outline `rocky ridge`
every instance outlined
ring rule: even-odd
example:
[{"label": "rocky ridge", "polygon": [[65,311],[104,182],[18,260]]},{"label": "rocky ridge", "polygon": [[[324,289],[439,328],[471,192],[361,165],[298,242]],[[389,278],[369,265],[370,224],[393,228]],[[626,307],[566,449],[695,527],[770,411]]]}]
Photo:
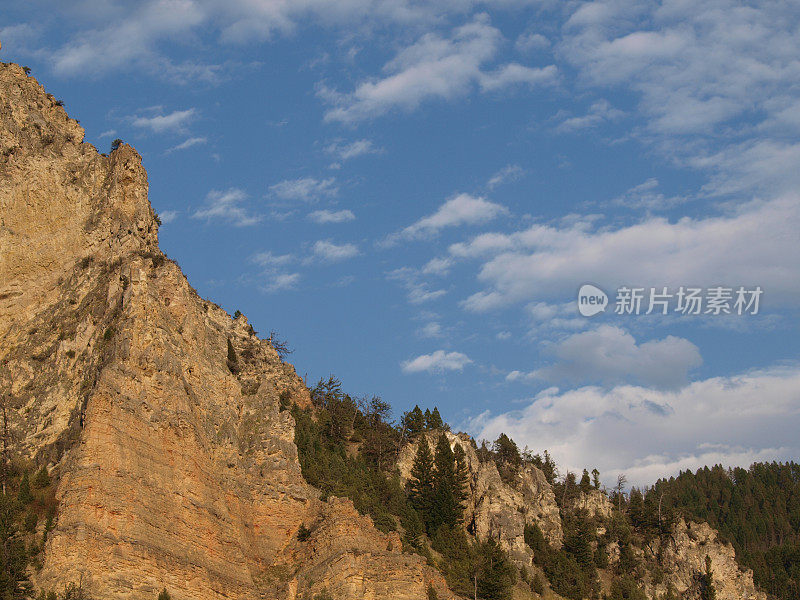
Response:
[{"label": "rocky ridge", "polygon": [[[147,199],[147,178],[138,152],[124,144],[105,157],[83,139],[83,128],[18,65],[1,64],[0,73],[0,362],[4,365],[0,384],[9,413],[11,441],[25,458],[48,467],[57,479],[58,515],[44,551],[43,568],[32,575],[37,588],[52,589],[77,580],[96,598],[153,598],[164,586],[178,599],[310,598],[324,590],[341,598],[388,598],[421,598],[431,584],[442,599],[452,597],[441,576],[416,555],[402,554],[398,537],[379,532],[345,500],[319,501],[318,492],[303,480],[294,443],[294,424],[285,403],[308,404],[308,391],[290,364],[284,363],[268,341],[258,339],[244,317],[233,319],[219,307],[198,297],[178,267],[158,249],[158,221]],[[314,524],[310,541],[301,544],[296,534],[301,524]]]}]

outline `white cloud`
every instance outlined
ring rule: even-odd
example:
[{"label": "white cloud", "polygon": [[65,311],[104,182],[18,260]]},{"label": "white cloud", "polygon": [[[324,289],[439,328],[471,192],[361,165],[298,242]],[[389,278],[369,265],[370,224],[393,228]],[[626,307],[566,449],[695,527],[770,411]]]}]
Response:
[{"label": "white cloud", "polygon": [[523,176],[524,170],[519,165],[514,164],[508,165],[498,171],[491,177],[487,183],[488,189],[493,189],[501,184],[518,180]]},{"label": "white cloud", "polygon": [[328,240],[320,240],[315,243],[313,247],[313,254],[315,258],[328,262],[340,262],[357,256],[359,253],[358,247],[354,244],[348,243],[338,245]]},{"label": "white cloud", "polygon": [[294,256],[290,254],[278,255],[273,254],[271,251],[258,252],[249,258],[250,262],[262,267],[269,269],[271,269],[289,264],[295,260]]},{"label": "white cloud", "polygon": [[438,322],[433,321],[428,323],[418,330],[417,333],[420,337],[427,338],[439,338],[443,337],[443,330],[441,326]]},{"label": "white cloud", "polygon": [[226,221],[236,226],[249,226],[258,223],[261,217],[251,213],[240,205],[249,197],[243,190],[236,188],[231,188],[225,191],[213,190],[208,193],[204,207],[195,212],[192,217],[198,219],[203,219],[209,222],[214,221]]},{"label": "white cloud", "polygon": [[388,236],[384,242],[385,245],[392,245],[402,239],[410,240],[434,237],[441,229],[463,225],[471,225],[488,221],[509,212],[504,206],[488,201],[481,197],[477,197],[467,194],[458,194],[448,200],[433,214],[423,218],[399,232]]},{"label": "white cloud", "polygon": [[766,202],[752,202],[729,210],[721,216],[698,218],[685,217],[675,222],[653,216],[631,226],[599,227],[590,219],[559,225],[535,225],[525,230],[509,234],[491,233],[478,236],[467,243],[451,245],[451,256],[485,258],[478,277],[486,287],[468,298],[463,305],[469,310],[482,311],[521,301],[535,302],[557,297],[572,296],[581,282],[594,281],[612,291],[621,285],[666,286],[760,285],[765,292],[763,305],[797,304],[800,293],[800,280],[795,276],[800,262],[800,245],[795,242],[800,226],[800,203],[795,195]]},{"label": "white cloud", "polygon": [[573,117],[564,117],[555,130],[562,133],[568,133],[586,129],[594,128],[604,123],[616,121],[624,116],[623,112],[612,107],[608,101],[602,99],[593,103],[585,115]]},{"label": "white cloud", "polygon": [[455,262],[452,258],[446,257],[435,257],[427,262],[421,269],[421,273],[427,275],[446,275]]},{"label": "white cloud", "polygon": [[435,300],[440,298],[446,294],[446,290],[441,289],[431,290],[428,285],[420,280],[419,272],[414,269],[407,267],[402,267],[387,273],[388,280],[398,281],[406,289],[408,301],[412,304],[421,304]]},{"label": "white cloud", "polygon": [[331,197],[338,194],[338,189],[334,178],[319,180],[315,178],[307,177],[290,180],[284,180],[269,187],[269,194],[283,200],[287,200],[312,201],[324,197]]},{"label": "white cloud", "polygon": [[650,178],[643,182],[629,189],[624,193],[611,201],[611,205],[622,206],[635,209],[642,209],[651,211],[664,210],[672,208],[677,205],[686,202],[687,198],[678,196],[672,197],[667,197],[662,193],[658,191],[659,183],[656,178]]},{"label": "white cloud", "polygon": [[367,139],[361,139],[348,143],[335,142],[329,145],[325,148],[326,152],[337,157],[341,161],[346,161],[361,156],[371,154],[377,154],[383,151],[379,148],[375,147],[372,141]]},{"label": "white cloud", "polygon": [[204,137],[192,137],[179,144],[170,148],[165,152],[170,153],[176,151],[183,150],[198,145],[206,144],[208,140]]},{"label": "white cloud", "polygon": [[259,287],[264,293],[274,293],[280,291],[295,289],[297,284],[301,278],[300,273],[268,273],[270,272],[264,274],[264,281]]},{"label": "white cloud", "polygon": [[527,32],[520,35],[515,42],[515,49],[519,52],[526,53],[549,48],[550,42],[544,35],[533,32]]},{"label": "white cloud", "polygon": [[167,210],[159,213],[159,218],[162,224],[167,224],[175,221],[178,215],[178,211],[171,210]]},{"label": "white cloud", "polygon": [[439,373],[450,370],[462,371],[464,367],[474,362],[464,354],[459,352],[447,352],[443,350],[437,350],[431,354],[425,355],[421,355],[415,358],[403,362],[401,365],[403,373],[419,373],[417,372]]},{"label": "white cloud", "polygon": [[183,131],[188,123],[196,116],[197,112],[195,108],[191,108],[183,111],[174,111],[166,115],[138,116],[132,118],[132,124],[137,127],[150,130],[155,133],[163,133],[169,131]]},{"label": "white cloud", "polygon": [[111,137],[116,135],[117,131],[113,129],[111,129],[103,132],[99,134],[98,138],[100,138]]},{"label": "white cloud", "polygon": [[800,425],[800,369],[795,365],[697,381],[679,390],[669,391],[626,385],[607,390],[595,387],[585,387],[563,392],[553,389],[542,391],[525,409],[496,415],[487,412],[471,424],[478,438],[495,439],[500,432],[508,434],[521,446],[527,445],[536,450],[549,449],[559,463],[562,471],[597,467],[608,482],[624,471],[633,485],[652,484],[657,477],[676,474],[679,469],[693,469],[709,464],[722,463],[748,466],[752,460],[794,459],[800,451],[796,433]]},{"label": "white cloud", "polygon": [[309,219],[320,224],[341,223],[351,221],[356,218],[353,212],[349,210],[341,210],[337,211],[325,210],[312,211],[308,216]]},{"label": "white cloud", "polygon": [[449,100],[466,95],[475,88],[485,91],[493,91],[520,84],[534,85],[554,83],[557,72],[555,67],[532,68],[513,63],[500,65],[491,71],[485,67],[495,58],[503,41],[502,33],[490,24],[487,15],[477,15],[473,21],[455,29],[448,39],[433,33],[426,34],[415,43],[399,52],[396,57],[384,66],[385,77],[359,83],[351,94],[341,94],[321,85],[319,96],[336,106],[326,113],[326,120],[333,121],[352,122],[377,117],[394,109],[414,110],[423,102],[430,99]]},{"label": "white cloud", "polygon": [[614,0],[601,0],[582,4],[567,23],[560,53],[579,69],[583,78],[599,86],[629,85],[641,98],[640,108],[648,118],[648,126],[652,131],[666,134],[717,133],[721,124],[743,115],[770,114],[774,109],[771,99],[782,94],[798,97],[793,85],[800,71],[796,58],[800,52],[800,40],[796,34],[799,15],[786,4],[770,3],[746,7],[732,0],[701,3],[675,2],[664,4],[627,3]]},{"label": "white cloud", "polygon": [[608,385],[623,383],[635,383],[661,389],[674,389],[687,383],[689,371],[701,365],[702,361],[698,348],[686,339],[670,336],[660,340],[652,340],[638,344],[631,334],[616,326],[601,325],[592,330],[574,334],[558,342],[548,349],[557,361],[552,365],[537,369],[531,375],[540,379],[553,382],[588,383],[598,382]]}]

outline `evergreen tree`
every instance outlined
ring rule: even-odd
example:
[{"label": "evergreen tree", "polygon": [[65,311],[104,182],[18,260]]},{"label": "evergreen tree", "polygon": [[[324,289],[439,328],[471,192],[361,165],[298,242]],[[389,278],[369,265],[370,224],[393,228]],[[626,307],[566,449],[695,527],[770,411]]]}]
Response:
[{"label": "evergreen tree", "polygon": [[516,570],[506,555],[495,540],[491,538],[477,544],[478,558],[473,575],[475,583],[476,597],[487,600],[510,600],[511,592],[516,579]]},{"label": "evergreen tree", "polygon": [[519,466],[521,463],[521,456],[518,448],[515,442],[504,433],[501,433],[493,445],[493,451],[498,462],[514,466]]},{"label": "evergreen tree", "polygon": [[583,468],[583,471],[579,486],[583,493],[588,493],[591,488],[591,482],[588,470]]},{"label": "evergreen tree", "polygon": [[423,432],[426,424],[424,415],[418,405],[415,405],[414,408],[403,416],[403,425],[409,437],[414,437]]},{"label": "evergreen tree", "polygon": [[466,454],[463,448],[460,444],[456,444],[454,451],[455,465],[454,492],[454,497],[460,506],[468,497],[469,475],[469,469],[467,463]]},{"label": "evergreen tree", "polygon": [[427,428],[431,430],[438,430],[444,428],[444,424],[441,416],[436,406],[430,414],[426,421]]},{"label": "evergreen tree", "polygon": [[171,600],[171,597],[165,586],[158,596],[158,600]]},{"label": "evergreen tree", "polygon": [[32,482],[34,487],[41,489],[46,487],[50,485],[50,478],[46,467],[42,466],[37,472],[34,477]]},{"label": "evergreen tree", "polygon": [[433,533],[432,511],[434,500],[434,461],[427,441],[423,436],[419,442],[416,455],[412,467],[408,484],[408,494],[411,505],[420,515],[429,533]]},{"label": "evergreen tree", "polygon": [[23,474],[19,484],[17,498],[20,504],[25,505],[29,504],[33,501],[33,497],[31,491],[28,473],[27,472],[23,473]]},{"label": "evergreen tree", "polygon": [[592,484],[595,489],[600,489],[600,481],[599,477],[600,473],[599,473],[598,469],[594,468],[592,471]]},{"label": "evergreen tree", "polygon": [[430,430],[431,428],[431,413],[430,411],[427,407],[424,412],[424,421],[425,425],[424,426],[425,430]]},{"label": "evergreen tree", "polygon": [[457,475],[458,470],[455,455],[450,446],[450,442],[445,434],[441,434],[438,439],[435,452],[434,496],[431,519],[431,525],[435,531],[441,524],[452,528],[461,521],[463,508],[460,501],[463,490],[463,482]]},{"label": "evergreen tree", "polygon": [[702,576],[701,600],[716,600],[716,590],[713,583],[712,568],[712,562],[710,556],[706,555],[705,560],[705,572]]}]

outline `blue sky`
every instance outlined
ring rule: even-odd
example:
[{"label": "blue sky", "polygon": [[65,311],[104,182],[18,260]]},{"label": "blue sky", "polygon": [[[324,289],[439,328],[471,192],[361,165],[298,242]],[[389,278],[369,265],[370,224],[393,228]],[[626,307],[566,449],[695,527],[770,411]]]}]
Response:
[{"label": "blue sky", "polygon": [[[491,440],[503,430],[534,450],[550,449],[564,470],[597,466],[608,483],[621,471],[635,484],[707,463],[739,464],[800,456],[800,372],[797,316],[800,294],[800,87],[800,10],[788,3],[500,0],[296,0],[197,0],[33,2],[4,7],[0,14],[1,59],[26,65],[86,128],[86,140],[105,152],[117,136],[137,147],[149,172],[151,202],[162,218],[161,244],[201,293],[232,312],[240,309],[263,335],[274,329],[296,350],[290,359],[311,382],[333,372],[353,394],[380,394],[400,413],[416,404],[438,407],[454,427]],[[615,314],[613,304],[619,286],[762,288],[758,315]],[[576,292],[589,281],[611,296],[609,310],[588,319],[577,314]]]}]

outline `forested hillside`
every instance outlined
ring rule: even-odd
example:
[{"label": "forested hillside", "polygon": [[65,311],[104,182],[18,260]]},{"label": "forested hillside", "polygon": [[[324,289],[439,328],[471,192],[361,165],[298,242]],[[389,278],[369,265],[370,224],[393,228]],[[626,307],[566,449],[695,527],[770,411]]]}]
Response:
[{"label": "forested hillside", "polygon": [[740,563],[754,571],[755,582],[765,591],[777,598],[788,600],[800,598],[800,465],[794,462],[784,463],[754,463],[749,469],[740,468],[726,469],[718,465],[711,468],[706,467],[694,473],[687,471],[667,480],[659,480],[646,496],[654,506],[663,496],[662,509],[679,512],[698,521],[706,521],[720,532],[724,539],[733,544]]}]

